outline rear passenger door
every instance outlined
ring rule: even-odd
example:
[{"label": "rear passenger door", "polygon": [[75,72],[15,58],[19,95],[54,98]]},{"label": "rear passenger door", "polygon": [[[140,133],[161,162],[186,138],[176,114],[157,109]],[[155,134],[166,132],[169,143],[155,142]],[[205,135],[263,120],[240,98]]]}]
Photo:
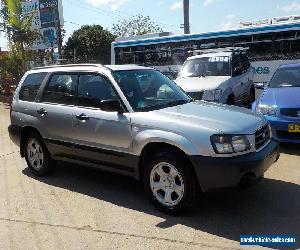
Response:
[{"label": "rear passenger door", "polygon": [[59,73],[55,73],[51,75],[46,83],[42,88],[36,110],[38,119],[38,128],[44,138],[53,157],[60,157],[69,156],[72,152],[71,146],[73,142],[73,115],[75,98],[78,75],[74,73],[66,72],[67,73],[61,72]]},{"label": "rear passenger door", "polygon": [[104,165],[108,164],[113,168],[121,168],[121,170],[129,171],[133,171],[133,162],[131,161],[134,157],[130,154],[132,145],[132,139],[130,119],[130,114],[125,112],[124,113],[103,111],[100,104],[102,100],[120,100],[107,77],[96,73],[88,73],[79,75],[77,105],[74,111],[74,129],[75,151],[79,160],[84,161],[89,161],[97,164]]},{"label": "rear passenger door", "polygon": [[14,124],[18,124],[23,127],[24,126],[31,126],[36,127],[35,120],[37,116],[37,97],[39,90],[45,79],[48,73],[44,72],[40,72],[38,73],[33,73],[26,76],[23,82],[17,87],[16,93],[20,93],[15,97],[16,101],[13,106],[13,111],[18,112],[18,116],[12,116],[12,121]]}]

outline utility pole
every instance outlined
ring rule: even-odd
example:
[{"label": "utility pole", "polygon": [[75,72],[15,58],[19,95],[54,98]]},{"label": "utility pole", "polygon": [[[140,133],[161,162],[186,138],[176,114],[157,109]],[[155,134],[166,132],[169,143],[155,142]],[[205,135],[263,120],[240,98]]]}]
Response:
[{"label": "utility pole", "polygon": [[184,16],[184,34],[190,34],[190,30],[189,15],[189,0],[183,0],[183,4]]},{"label": "utility pole", "polygon": [[57,31],[58,49],[59,59],[61,59],[62,51],[62,37],[61,28],[60,17],[58,17],[58,22]]}]

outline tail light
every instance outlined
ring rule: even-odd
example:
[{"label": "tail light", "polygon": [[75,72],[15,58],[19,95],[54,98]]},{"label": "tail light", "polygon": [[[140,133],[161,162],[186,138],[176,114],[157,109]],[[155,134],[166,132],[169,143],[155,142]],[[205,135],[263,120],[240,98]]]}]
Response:
[{"label": "tail light", "polygon": [[10,109],[10,121],[12,118],[12,110],[13,112],[12,104],[12,100],[9,101]]},{"label": "tail light", "polygon": [[13,108],[12,110],[13,100],[13,96],[10,96],[8,103],[9,103],[10,109],[10,120],[12,118],[12,114]]},{"label": "tail light", "polygon": [[11,120],[12,110],[12,104],[10,104],[10,118]]}]

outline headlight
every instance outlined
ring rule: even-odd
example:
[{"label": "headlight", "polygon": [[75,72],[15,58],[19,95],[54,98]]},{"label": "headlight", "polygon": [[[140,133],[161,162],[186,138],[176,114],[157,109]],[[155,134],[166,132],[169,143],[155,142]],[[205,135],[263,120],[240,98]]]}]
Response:
[{"label": "headlight", "polygon": [[249,150],[250,150],[250,145],[249,141],[246,136],[240,135],[213,135],[211,138],[211,142],[214,149],[216,153],[221,154],[226,154],[242,152]]},{"label": "headlight", "polygon": [[216,90],[208,90],[204,91],[203,97],[202,99],[206,101],[219,101],[221,98],[222,94],[222,90],[218,89],[214,89]]},{"label": "headlight", "polygon": [[272,106],[263,105],[259,104],[258,106],[257,104],[256,110],[257,112],[263,114],[261,115],[276,116],[276,107]]}]

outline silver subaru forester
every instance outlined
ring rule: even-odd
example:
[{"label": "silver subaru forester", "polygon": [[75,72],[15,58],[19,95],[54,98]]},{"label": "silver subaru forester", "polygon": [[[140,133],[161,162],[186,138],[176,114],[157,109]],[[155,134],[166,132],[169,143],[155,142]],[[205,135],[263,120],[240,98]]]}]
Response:
[{"label": "silver subaru forester", "polygon": [[278,143],[272,136],[269,125],[264,118],[245,109],[226,105],[193,100],[175,83],[155,69],[131,65],[114,66],[90,65],[69,65],[40,68],[27,72],[16,89],[11,108],[11,124],[9,128],[10,137],[20,148],[21,156],[25,158],[30,169],[38,176],[49,174],[57,161],[61,161],[99,168],[130,176],[142,181],[150,200],[160,209],[168,213],[176,212],[193,204],[198,193],[220,188],[233,187],[259,180],[267,169],[279,158]]}]

